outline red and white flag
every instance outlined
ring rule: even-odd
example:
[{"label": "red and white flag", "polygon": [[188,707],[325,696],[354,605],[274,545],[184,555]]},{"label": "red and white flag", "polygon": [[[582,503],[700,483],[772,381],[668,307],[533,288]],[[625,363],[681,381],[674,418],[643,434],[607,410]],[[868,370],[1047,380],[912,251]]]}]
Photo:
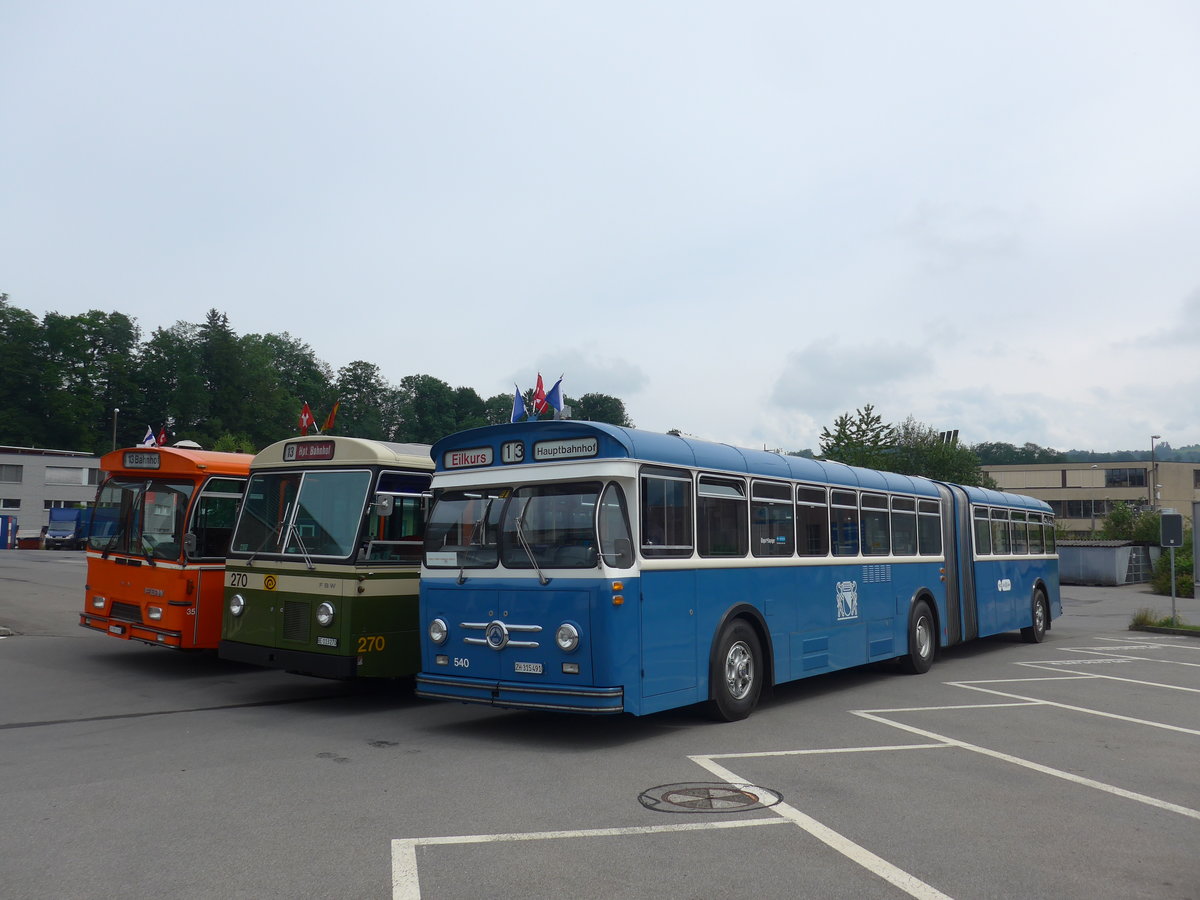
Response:
[{"label": "red and white flag", "polygon": [[309,427],[314,426],[315,422],[308,404],[304,402],[299,418],[299,427],[301,435],[307,435]]},{"label": "red and white flag", "polygon": [[539,371],[537,378],[536,388],[533,397],[534,414],[540,414],[546,411],[548,407],[546,400],[546,394],[544,388],[542,376]]}]

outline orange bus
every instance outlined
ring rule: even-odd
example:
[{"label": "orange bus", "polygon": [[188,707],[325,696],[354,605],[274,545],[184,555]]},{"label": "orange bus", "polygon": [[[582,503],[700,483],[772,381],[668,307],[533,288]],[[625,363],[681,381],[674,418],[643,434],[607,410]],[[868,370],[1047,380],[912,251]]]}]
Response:
[{"label": "orange bus", "polygon": [[87,541],[87,579],[80,625],[120,638],[180,649],[216,649],[221,635],[225,558],[253,454],[215,452],[172,447],[141,447],[116,450],[102,457],[100,467],[105,476],[98,490]]}]

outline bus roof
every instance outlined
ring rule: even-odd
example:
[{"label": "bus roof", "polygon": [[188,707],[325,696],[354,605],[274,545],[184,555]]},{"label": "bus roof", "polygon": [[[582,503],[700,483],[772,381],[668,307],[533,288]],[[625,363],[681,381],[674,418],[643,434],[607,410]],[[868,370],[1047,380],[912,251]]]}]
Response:
[{"label": "bus roof", "polygon": [[[520,440],[526,448],[523,457],[526,462],[587,459],[604,458],[625,458],[647,462],[751,475],[766,478],[783,478],[870,490],[893,491],[933,497],[939,496],[936,482],[927,478],[849,466],[844,464],[739,447],[677,435],[656,433],[595,422],[572,420],[551,420],[488,426],[468,430],[443,438],[433,445],[431,453],[438,472],[462,472],[474,468],[503,468],[501,444]],[[1030,497],[979,488],[965,488],[972,502],[1002,504],[1049,512],[1049,505]],[[458,465],[450,452],[490,449],[487,463],[467,461]],[[569,448],[571,439],[596,437],[595,451],[574,456]],[[557,448],[567,448],[556,457]]]},{"label": "bus roof", "polygon": [[323,466],[395,466],[409,469],[432,470],[433,465],[430,455],[430,446],[426,444],[385,442],[353,437],[315,435],[296,437],[277,442],[263,449],[253,458],[252,469],[279,468],[294,468],[317,464]]},{"label": "bus roof", "polygon": [[132,447],[115,450],[103,455],[100,460],[100,469],[108,474],[123,473],[138,473],[176,475],[246,475],[253,459],[253,454],[197,450],[163,446],[159,447]]}]

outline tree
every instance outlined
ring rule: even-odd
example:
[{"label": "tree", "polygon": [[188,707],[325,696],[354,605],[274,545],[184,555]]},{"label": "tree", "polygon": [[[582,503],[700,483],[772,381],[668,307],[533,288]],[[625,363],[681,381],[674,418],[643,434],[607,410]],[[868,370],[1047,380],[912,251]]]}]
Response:
[{"label": "tree", "polygon": [[[380,440],[390,439],[398,422],[396,411],[396,392],[383,381],[378,365],[359,360],[352,362],[338,370],[336,381],[336,394],[341,403],[336,424],[338,433],[348,436]],[[389,430],[385,435],[385,418],[389,424]]]},{"label": "tree", "polygon": [[623,402],[619,398],[599,393],[588,393],[583,395],[576,401],[564,397],[564,405],[572,407],[572,418],[606,423],[624,427],[635,427],[629,418]]},{"label": "tree", "polygon": [[[296,433],[298,415],[303,403],[308,402],[319,427],[323,426],[336,398],[333,372],[328,364],[317,358],[310,346],[285,332],[281,334],[248,335],[242,339],[249,360],[255,360],[264,376],[257,389],[255,425],[249,433],[258,445],[262,446]],[[335,420],[335,430],[339,430]]]},{"label": "tree", "polygon": [[485,424],[492,425],[510,423],[514,396],[510,394],[499,394],[488,398],[484,404],[484,412]]},{"label": "tree", "polygon": [[0,443],[18,446],[46,446],[47,431],[43,399],[54,387],[46,376],[46,349],[43,329],[36,316],[30,312],[10,307],[8,294],[0,293],[0,408],[5,412],[0,418]]},{"label": "tree", "polygon": [[910,415],[900,426],[894,429],[895,445],[887,454],[884,468],[901,474],[914,475],[961,484],[996,488],[994,480],[981,470],[978,457],[972,448],[948,442],[931,426],[918,422]]},{"label": "tree", "polygon": [[489,424],[485,402],[473,388],[467,387],[454,388],[453,395],[455,422],[455,430],[462,430],[478,427]]},{"label": "tree", "polygon": [[[168,329],[157,328],[142,350],[138,392],[125,403],[116,404],[122,411],[120,418],[123,436],[117,440],[124,447],[141,439],[145,426],[160,421],[166,426],[173,438],[193,440],[207,447],[220,432],[210,435],[207,427],[210,409],[210,399],[201,370],[198,334],[198,326],[180,321]],[[141,419],[142,432],[133,433]]]},{"label": "tree", "polygon": [[873,405],[868,404],[857,410],[854,418],[847,412],[835,419],[833,432],[823,427],[820,437],[819,447],[823,457],[850,465],[878,469],[885,468],[886,450],[895,444],[895,429],[874,412]]},{"label": "tree", "polygon": [[1161,515],[1158,511],[1150,512],[1133,503],[1127,502],[1118,502],[1113,505],[1107,517],[1103,520],[1098,537],[1103,540],[1126,540],[1152,543],[1157,545],[1160,537],[1160,521]]},{"label": "tree", "polygon": [[982,442],[971,447],[972,451],[979,457],[980,465],[1005,465],[1051,463],[1067,461],[1067,455],[1051,448],[1045,448],[1033,443],[1027,443],[1019,448],[1012,444],[1000,442]]},{"label": "tree", "polygon": [[397,391],[399,416],[394,439],[408,442],[431,443],[457,430],[456,393],[447,383],[429,375],[412,375],[403,377]]}]

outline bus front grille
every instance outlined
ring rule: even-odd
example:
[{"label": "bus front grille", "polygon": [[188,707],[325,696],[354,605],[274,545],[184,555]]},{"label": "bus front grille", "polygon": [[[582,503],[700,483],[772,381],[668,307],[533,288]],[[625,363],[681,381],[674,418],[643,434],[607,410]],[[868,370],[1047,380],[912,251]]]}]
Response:
[{"label": "bus front grille", "polygon": [[308,602],[292,601],[284,601],[284,615],[283,636],[285,640],[301,642],[308,642],[310,630],[310,611]]},{"label": "bus front grille", "polygon": [[140,607],[135,604],[114,601],[111,606],[110,615],[112,619],[134,623],[141,624],[143,620]]}]

